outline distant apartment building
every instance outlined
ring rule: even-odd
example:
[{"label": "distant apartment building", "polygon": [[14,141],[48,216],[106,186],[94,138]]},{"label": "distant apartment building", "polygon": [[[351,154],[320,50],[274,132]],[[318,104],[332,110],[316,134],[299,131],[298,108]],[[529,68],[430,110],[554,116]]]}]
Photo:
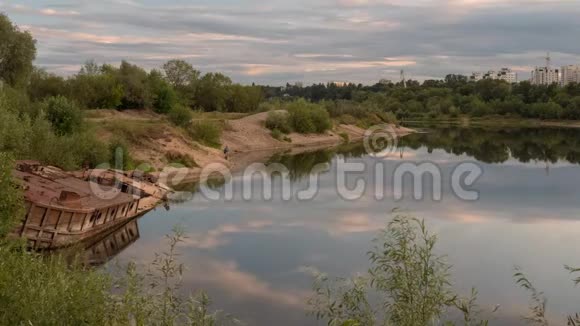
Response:
[{"label": "distant apartment building", "polygon": [[477,81],[485,79],[499,80],[503,80],[509,83],[514,83],[518,82],[518,78],[517,73],[508,68],[503,68],[499,71],[495,71],[491,70],[486,73],[476,72],[472,73],[469,79],[472,81]]},{"label": "distant apartment building", "polygon": [[557,85],[560,81],[560,70],[556,69],[555,69],[548,66],[544,67],[536,67],[531,73],[531,77],[530,82],[534,85],[550,85],[556,83]]},{"label": "distant apartment building", "polygon": [[562,86],[565,86],[571,83],[580,83],[580,65],[570,65],[566,66],[563,66],[561,70],[561,74],[560,79]]}]

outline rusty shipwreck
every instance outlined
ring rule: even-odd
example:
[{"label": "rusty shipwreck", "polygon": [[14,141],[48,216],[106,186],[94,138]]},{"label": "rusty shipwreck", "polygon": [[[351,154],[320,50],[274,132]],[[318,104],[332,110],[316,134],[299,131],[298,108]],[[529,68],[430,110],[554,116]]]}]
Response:
[{"label": "rusty shipwreck", "polygon": [[153,176],[139,172],[125,172],[109,169],[66,172],[55,167],[45,166],[35,161],[18,161],[13,174],[20,182],[24,191],[26,214],[21,224],[13,233],[16,236],[26,238],[29,248],[38,249],[56,249],[89,240],[120,228],[133,219],[153,209],[165,200],[170,189],[159,184]]}]

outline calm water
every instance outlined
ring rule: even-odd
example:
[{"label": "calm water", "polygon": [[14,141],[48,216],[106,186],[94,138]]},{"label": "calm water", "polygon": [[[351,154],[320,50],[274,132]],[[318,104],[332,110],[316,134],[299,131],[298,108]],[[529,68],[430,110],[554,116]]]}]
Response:
[{"label": "calm water", "polygon": [[[258,186],[254,200],[244,201],[238,194],[233,201],[208,201],[198,194],[190,200],[172,205],[170,211],[159,209],[138,220],[138,231],[130,232],[136,240],[114,258],[122,263],[132,260],[145,264],[152,259],[153,253],[164,248],[164,237],[177,223],[185,228],[189,238],[181,250],[181,259],[188,267],[184,281],[187,290],[206,289],[216,303],[215,307],[229,312],[250,325],[323,325],[305,314],[305,302],[310,293],[312,277],[309,270],[315,269],[339,276],[349,276],[368,268],[366,253],[371,247],[371,240],[389,219],[389,212],[395,208],[403,209],[425,220],[432,231],[440,234],[439,251],[447,254],[453,269],[455,289],[467,295],[472,287],[478,287],[481,307],[488,310],[499,304],[500,310],[492,316],[493,324],[502,325],[523,324],[519,318],[526,310],[528,302],[526,294],[515,286],[512,277],[514,265],[521,266],[549,298],[549,314],[557,324],[563,323],[563,315],[576,311],[580,304],[580,289],[574,289],[563,264],[580,265],[580,168],[580,130],[546,129],[481,129],[437,128],[426,134],[409,136],[401,141],[395,154],[381,159],[387,166],[387,176],[401,162],[433,161],[440,165],[444,178],[443,199],[416,201],[409,195],[397,203],[390,197],[377,201],[374,197],[374,171],[352,174],[347,183],[352,184],[355,178],[364,178],[370,186],[362,199],[347,202],[336,195],[336,176],[332,171],[338,159],[374,165],[377,159],[369,156],[358,146],[295,156],[276,155],[270,162],[280,162],[291,168],[292,185],[296,189],[306,189],[310,169],[314,164],[328,162],[332,169],[321,175],[318,195],[311,201],[282,201],[280,192],[275,190],[272,201],[260,199]],[[480,191],[480,200],[473,202],[462,201],[449,192],[449,176],[454,166],[465,161],[478,162],[485,172],[472,188]],[[239,189],[243,178],[235,176],[233,189]],[[275,177],[274,188],[279,190],[280,180]],[[385,194],[391,193],[387,183]]]}]

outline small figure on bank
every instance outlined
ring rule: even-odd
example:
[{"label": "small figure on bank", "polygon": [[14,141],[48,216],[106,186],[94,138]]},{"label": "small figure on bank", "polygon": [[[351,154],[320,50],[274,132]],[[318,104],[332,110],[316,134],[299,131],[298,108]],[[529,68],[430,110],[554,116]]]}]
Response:
[{"label": "small figure on bank", "polygon": [[229,147],[226,145],[223,151],[224,152],[224,156],[227,161],[229,158]]}]

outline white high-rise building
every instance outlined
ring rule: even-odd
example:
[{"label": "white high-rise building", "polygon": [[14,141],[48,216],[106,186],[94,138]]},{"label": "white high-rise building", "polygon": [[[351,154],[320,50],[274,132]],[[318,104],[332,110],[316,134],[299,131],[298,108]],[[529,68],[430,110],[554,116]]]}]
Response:
[{"label": "white high-rise building", "polygon": [[531,77],[530,81],[532,85],[546,85],[559,84],[560,80],[560,73],[558,69],[551,68],[551,58],[549,52],[546,57],[546,66],[542,67],[536,67],[531,73]]},{"label": "white high-rise building", "polygon": [[475,72],[470,76],[470,81],[478,81],[484,79],[503,80],[509,83],[517,83],[518,79],[517,73],[508,68],[503,68],[498,72],[490,70],[487,73]]},{"label": "white high-rise building", "polygon": [[546,67],[536,67],[531,73],[531,78],[530,82],[534,85],[550,85],[555,83],[559,83],[560,79],[560,74],[558,69],[553,69],[548,66]]},{"label": "white high-rise building", "polygon": [[518,78],[517,73],[508,68],[502,68],[499,72],[495,73],[495,78],[493,76],[492,79],[495,79],[503,80],[509,83],[516,83],[518,82]]},{"label": "white high-rise building", "polygon": [[570,65],[566,66],[563,66],[561,70],[561,78],[560,78],[562,86],[565,86],[571,83],[580,83],[580,65]]}]

